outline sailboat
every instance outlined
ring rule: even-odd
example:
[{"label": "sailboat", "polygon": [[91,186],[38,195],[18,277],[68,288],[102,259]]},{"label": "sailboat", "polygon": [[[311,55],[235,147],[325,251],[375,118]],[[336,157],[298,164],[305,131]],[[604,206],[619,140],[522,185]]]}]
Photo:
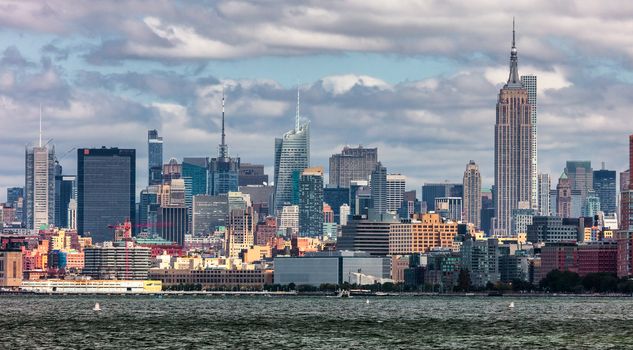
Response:
[{"label": "sailboat", "polygon": [[514,302],[511,302],[508,306],[508,308],[513,309],[515,306]]},{"label": "sailboat", "polygon": [[94,311],[101,311],[100,304],[97,302],[96,302],[94,307],[93,310]]}]

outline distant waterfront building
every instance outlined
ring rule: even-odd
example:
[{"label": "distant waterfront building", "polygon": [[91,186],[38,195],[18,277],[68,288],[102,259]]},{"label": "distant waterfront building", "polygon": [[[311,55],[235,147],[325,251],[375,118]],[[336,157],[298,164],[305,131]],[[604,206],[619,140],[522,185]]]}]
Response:
[{"label": "distant waterfront building", "polygon": [[461,248],[462,260],[462,264],[463,268],[470,272],[471,283],[477,287],[485,287],[487,283],[497,283],[501,278],[498,265],[500,254],[498,239],[488,238],[490,239],[478,240],[468,239],[464,241]]},{"label": "distant waterfront building", "polygon": [[373,215],[380,216],[388,211],[387,202],[387,171],[385,167],[379,162],[374,169],[371,174],[370,188],[371,194],[371,199],[370,216]]},{"label": "distant waterfront building", "polygon": [[239,178],[240,158],[231,158],[229,155],[229,151],[228,146],[225,141],[225,103],[224,92],[222,98],[222,116],[221,139],[221,143],[219,146],[219,153],[217,158],[211,158],[209,162],[208,183],[208,194],[215,195],[225,194],[229,192],[234,192],[238,190]]},{"label": "distant waterfront building", "polygon": [[25,224],[27,229],[38,229],[42,226],[46,226],[55,224],[55,146],[42,145],[41,129],[40,132],[39,146],[25,149],[25,175],[24,206]]},{"label": "distant waterfront building", "polygon": [[531,107],[531,115],[532,139],[530,160],[532,165],[531,173],[532,187],[532,196],[531,205],[532,209],[538,210],[539,199],[538,182],[537,137],[537,77],[534,75],[525,75],[521,77],[521,82],[528,92],[528,102]]},{"label": "distant waterfront building", "polygon": [[299,186],[300,201],[299,210],[299,236],[317,237],[321,235],[323,230],[323,168],[321,167],[305,168],[301,174]]},{"label": "distant waterfront building", "polygon": [[406,176],[399,174],[388,174],[386,178],[387,194],[387,211],[393,213],[397,212],[401,208],[404,196],[406,185]]},{"label": "distant waterfront building", "polygon": [[163,138],[158,136],[158,131],[154,129],[155,130],[148,130],[148,185],[156,185],[161,184],[162,180],[163,152]]},{"label": "distant waterfront building", "polygon": [[444,183],[425,183],[422,187],[422,201],[426,203],[427,211],[435,211],[435,198],[440,197],[464,197],[464,188],[462,183],[450,183],[446,182]]},{"label": "distant waterfront building", "polygon": [[532,163],[533,149],[532,108],[530,104],[528,91],[519,79],[517,50],[515,44],[513,27],[513,38],[510,63],[510,74],[507,82],[499,92],[496,110],[495,139],[495,179],[496,195],[494,232],[502,236],[510,235],[511,226],[512,210],[518,208],[520,204],[531,206],[533,202],[532,179],[534,173]]},{"label": "distant waterfront building", "polygon": [[352,284],[361,276],[363,280],[372,279],[365,284],[381,283],[384,279],[389,279],[391,272],[391,258],[383,256],[370,256],[366,253],[360,252],[336,251],[338,252],[329,252],[315,253],[300,257],[276,257],[274,261],[275,268],[274,283],[285,285],[292,283],[296,285],[306,285],[319,286],[323,284],[329,284],[340,285],[346,282]]},{"label": "distant waterfront building", "polygon": [[378,162],[377,148],[364,148],[360,145],[356,148],[348,147],[344,147],[340,154],[334,154],[330,157],[329,164],[329,185],[332,187],[339,187],[348,188],[352,180],[369,180],[371,173],[375,168]]},{"label": "distant waterfront building", "polygon": [[548,216],[553,215],[550,210],[550,200],[551,180],[549,174],[540,173],[538,176],[538,192],[539,190],[538,199],[538,214],[542,216]]},{"label": "distant waterfront building", "polygon": [[108,227],[124,222],[128,219],[132,222],[132,227],[135,227],[136,155],[135,149],[103,148],[81,148],[77,150],[77,186],[78,190],[77,199],[77,230],[83,236],[91,236],[95,243],[112,240],[112,229]]},{"label": "distant waterfront building", "polygon": [[238,183],[239,181],[239,186],[260,185],[268,184],[269,180],[267,175],[264,172],[264,165],[258,164],[244,163],[240,163],[239,176]]},{"label": "distant waterfront building", "polygon": [[476,228],[481,228],[481,211],[482,207],[481,192],[481,176],[478,165],[473,161],[471,160],[466,167],[463,178],[463,205],[464,221],[474,224]]},{"label": "distant waterfront building", "polygon": [[84,250],[84,267],[81,273],[94,279],[101,280],[143,280],[147,279],[149,269],[151,265],[150,258],[151,252],[150,248],[136,246],[131,242],[120,242],[105,242],[99,246],[86,247]]},{"label": "distant waterfront building", "polygon": [[616,200],[616,171],[608,170],[604,169],[593,171],[593,188],[599,199],[601,209],[606,215],[616,213],[617,209]]},{"label": "distant waterfront building", "polygon": [[293,173],[300,172],[309,167],[310,157],[310,150],[309,121],[301,122],[299,106],[299,91],[297,91],[297,106],[294,129],[285,133],[282,138],[275,139],[274,176],[275,191],[273,199],[273,211],[276,212],[281,210],[283,206],[292,204],[293,190]]}]

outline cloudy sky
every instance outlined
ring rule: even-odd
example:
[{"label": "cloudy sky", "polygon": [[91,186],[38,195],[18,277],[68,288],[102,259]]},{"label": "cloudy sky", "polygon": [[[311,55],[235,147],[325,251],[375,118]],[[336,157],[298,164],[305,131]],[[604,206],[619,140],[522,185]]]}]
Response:
[{"label": "cloudy sky", "polygon": [[221,85],[227,86],[227,138],[232,155],[239,155],[243,162],[263,163],[271,176],[274,139],[293,126],[297,84],[301,90],[301,114],[311,121],[311,163],[327,167],[329,156],[346,145],[378,146],[380,159],[390,172],[406,174],[409,189],[418,189],[423,182],[459,181],[470,158],[480,164],[485,187],[492,185],[496,94],[507,78],[513,16],[516,16],[520,74],[538,75],[539,170],[559,176],[567,159],[590,159],[597,169],[604,160],[608,169],[626,170],[627,135],[633,133],[633,2],[517,1],[386,1],[380,0],[324,1],[97,1],[0,1],[0,202],[6,197],[6,187],[24,185],[24,147],[37,141],[40,103],[44,112],[44,139],[51,139],[67,175],[76,173],[75,147],[114,146],[137,149],[137,186],[147,183],[146,129],[157,128],[165,140],[164,157],[216,156],[219,139]]}]

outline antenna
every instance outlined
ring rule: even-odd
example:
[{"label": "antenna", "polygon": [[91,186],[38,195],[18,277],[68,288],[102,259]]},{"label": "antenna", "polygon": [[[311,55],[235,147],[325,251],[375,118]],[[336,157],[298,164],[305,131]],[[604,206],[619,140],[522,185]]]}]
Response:
[{"label": "antenna", "polygon": [[297,105],[296,109],[295,128],[295,132],[298,132],[300,127],[300,87],[298,83],[297,84]]},{"label": "antenna", "polygon": [[40,102],[39,124],[39,147],[42,147],[42,106]]},{"label": "antenna", "polygon": [[225,99],[224,84],[222,87],[222,138],[221,142],[224,147],[225,144]]},{"label": "antenna", "polygon": [[515,47],[515,18],[513,15],[513,36],[512,47]]}]

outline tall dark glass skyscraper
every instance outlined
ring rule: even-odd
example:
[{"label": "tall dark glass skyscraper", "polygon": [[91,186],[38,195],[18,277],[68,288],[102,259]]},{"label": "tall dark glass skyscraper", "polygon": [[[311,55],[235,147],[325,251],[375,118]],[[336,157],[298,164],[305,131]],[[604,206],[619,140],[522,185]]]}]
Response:
[{"label": "tall dark glass skyscraper", "polygon": [[616,213],[616,171],[602,169],[593,172],[593,188],[600,201],[600,209],[606,214],[611,214]]},{"label": "tall dark glass skyscraper", "polygon": [[148,130],[148,167],[149,185],[154,185],[162,183],[162,174],[161,174],[163,163],[163,138],[158,136],[158,131],[154,129],[155,130]]},{"label": "tall dark glass skyscraper", "polygon": [[213,195],[225,194],[229,192],[233,192],[238,190],[239,178],[240,158],[230,158],[229,153],[228,146],[225,141],[225,112],[224,107],[225,101],[223,92],[222,101],[222,130],[221,143],[219,146],[219,154],[217,158],[212,158],[209,163],[208,194]]},{"label": "tall dark glass skyscraper", "polygon": [[83,235],[90,234],[94,242],[101,242],[113,239],[113,229],[109,227],[123,222],[128,218],[135,228],[135,203],[136,153],[134,149],[107,148],[103,147],[95,149],[82,148],[77,150],[77,185],[78,189],[77,200],[77,228],[79,233]]},{"label": "tall dark glass skyscraper", "polygon": [[55,177],[55,226],[62,228],[69,228],[68,215],[68,209],[71,199],[76,199],[76,176],[72,175],[65,175],[57,174]]},{"label": "tall dark glass skyscraper", "polygon": [[388,211],[387,202],[387,172],[386,168],[382,166],[381,162],[378,162],[371,174],[370,186],[371,194],[371,206],[370,210],[372,211],[374,215],[382,215]]},{"label": "tall dark glass skyscraper", "polygon": [[299,182],[299,191],[300,195],[299,210],[299,232],[300,236],[308,236],[312,237],[321,236],[323,232],[323,167],[306,168],[301,174]]}]

